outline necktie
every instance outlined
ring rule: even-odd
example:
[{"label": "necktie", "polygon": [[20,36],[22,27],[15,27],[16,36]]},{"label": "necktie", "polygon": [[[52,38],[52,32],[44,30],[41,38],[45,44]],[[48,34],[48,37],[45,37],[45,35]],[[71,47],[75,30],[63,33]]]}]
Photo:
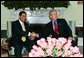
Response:
[{"label": "necktie", "polygon": [[58,29],[58,25],[56,21],[54,21],[54,31],[59,35]]}]

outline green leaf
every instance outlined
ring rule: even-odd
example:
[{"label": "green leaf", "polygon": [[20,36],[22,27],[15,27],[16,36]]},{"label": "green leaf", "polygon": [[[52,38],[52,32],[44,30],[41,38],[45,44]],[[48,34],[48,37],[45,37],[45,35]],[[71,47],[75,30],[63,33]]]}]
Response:
[{"label": "green leaf", "polygon": [[15,8],[16,10],[20,9],[24,9],[28,7],[32,10],[35,10],[35,8],[41,9],[39,8],[45,8],[46,9],[48,7],[52,8],[57,7],[66,7],[67,8],[70,4],[70,2],[68,1],[5,1],[1,4],[3,5],[9,9],[11,9]]},{"label": "green leaf", "polygon": [[53,51],[52,55],[54,56],[51,57],[56,57],[57,55],[56,56],[57,48],[53,48],[52,53]]}]

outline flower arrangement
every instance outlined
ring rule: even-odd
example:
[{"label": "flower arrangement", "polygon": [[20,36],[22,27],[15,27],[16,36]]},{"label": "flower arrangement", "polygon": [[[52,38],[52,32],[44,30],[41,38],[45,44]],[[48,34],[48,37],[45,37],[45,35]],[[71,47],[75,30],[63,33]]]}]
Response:
[{"label": "flower arrangement", "polygon": [[32,49],[33,48],[31,51],[32,52],[29,52],[28,56],[31,57],[83,57],[83,56],[80,52],[78,47],[76,45],[75,47],[71,46],[71,40],[67,40],[66,38],[61,37],[57,39],[55,38],[47,37],[47,41],[45,38],[41,38],[41,39],[37,41],[37,45],[33,45]]}]

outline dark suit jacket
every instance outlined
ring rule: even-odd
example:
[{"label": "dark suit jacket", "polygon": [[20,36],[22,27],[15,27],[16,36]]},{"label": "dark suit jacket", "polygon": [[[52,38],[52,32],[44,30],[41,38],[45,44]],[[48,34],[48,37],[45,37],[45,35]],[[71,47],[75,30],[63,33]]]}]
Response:
[{"label": "dark suit jacket", "polygon": [[[72,36],[72,32],[70,28],[65,20],[66,19],[59,19],[58,17],[57,21],[59,29],[60,36],[58,37],[62,37],[69,38],[67,37]],[[52,35],[53,38],[58,38],[57,34],[54,32],[52,22],[51,20],[49,23],[45,25],[44,31],[45,32],[41,33],[40,37],[49,37],[47,36]]]},{"label": "dark suit jacket", "polygon": [[28,36],[28,32],[31,32],[30,28],[28,23],[25,22],[24,24],[26,29],[26,31],[24,31],[23,32],[22,27],[19,21],[20,20],[15,20],[17,21],[12,22],[12,37],[10,41],[12,44],[18,44],[16,45],[20,44],[24,44],[23,43],[21,39],[22,36],[26,37],[26,42],[24,43],[28,43],[29,41]]}]

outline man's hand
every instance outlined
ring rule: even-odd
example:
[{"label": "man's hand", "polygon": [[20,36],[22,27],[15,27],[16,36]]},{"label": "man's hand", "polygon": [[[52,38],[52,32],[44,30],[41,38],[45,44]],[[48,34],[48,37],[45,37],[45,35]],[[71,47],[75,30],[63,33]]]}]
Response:
[{"label": "man's hand", "polygon": [[73,37],[68,37],[69,40],[75,40],[75,38]]},{"label": "man's hand", "polygon": [[34,40],[37,35],[35,32],[31,32],[30,37],[31,40]]}]

